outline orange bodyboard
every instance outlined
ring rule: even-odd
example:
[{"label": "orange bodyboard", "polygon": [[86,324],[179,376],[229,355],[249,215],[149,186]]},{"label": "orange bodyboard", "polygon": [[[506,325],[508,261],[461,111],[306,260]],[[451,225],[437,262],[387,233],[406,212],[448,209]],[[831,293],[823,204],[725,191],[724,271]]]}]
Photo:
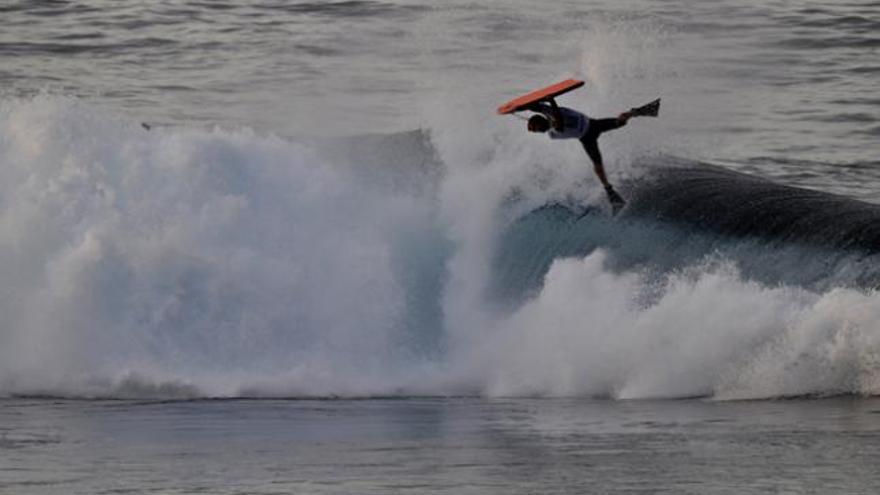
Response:
[{"label": "orange bodyboard", "polygon": [[523,109],[530,104],[558,96],[578,88],[584,85],[584,81],[573,79],[566,80],[531,92],[525,95],[514,99],[500,106],[497,110],[498,114],[509,114]]}]

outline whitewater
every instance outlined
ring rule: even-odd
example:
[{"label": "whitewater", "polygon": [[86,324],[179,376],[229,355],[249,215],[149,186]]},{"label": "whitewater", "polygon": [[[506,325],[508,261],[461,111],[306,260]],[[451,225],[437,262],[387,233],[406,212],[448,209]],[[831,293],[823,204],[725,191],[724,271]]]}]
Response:
[{"label": "whitewater", "polygon": [[[447,147],[428,132],[304,143],[246,130],[160,128],[153,130],[70,98],[45,95],[5,102],[0,113],[2,177],[2,271],[7,284],[3,297],[2,385],[4,394],[73,397],[577,396],[627,398],[686,397],[744,398],[877,393],[877,263],[879,208],[870,204],[784,186],[650,153],[633,162],[651,170],[623,185],[632,204],[620,217],[611,218],[580,162],[543,164],[535,158],[552,154],[537,142],[480,139]],[[397,166],[378,155],[374,165],[339,151],[344,147],[407,153]]]}]

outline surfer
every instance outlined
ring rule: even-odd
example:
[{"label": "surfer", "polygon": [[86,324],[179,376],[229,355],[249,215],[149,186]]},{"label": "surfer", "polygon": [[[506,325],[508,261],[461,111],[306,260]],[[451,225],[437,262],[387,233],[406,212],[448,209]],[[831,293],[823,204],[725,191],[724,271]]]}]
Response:
[{"label": "surfer", "polygon": [[605,132],[623,127],[636,112],[631,111],[623,112],[616,118],[593,119],[577,111],[557,105],[554,99],[550,98],[548,103],[540,102],[532,103],[524,108],[538,114],[528,119],[528,130],[532,132],[547,133],[551,139],[578,139],[581,143],[593,164],[595,173],[604,187],[609,200],[615,213],[625,205],[625,201],[614,189],[608,180],[605,171],[601,153],[598,146],[598,138]]},{"label": "surfer", "polygon": [[524,110],[528,110],[541,115],[533,115],[528,121],[528,130],[532,132],[548,132],[551,139],[578,139],[593,163],[595,173],[604,187],[615,214],[625,205],[625,201],[614,189],[607,178],[598,144],[598,139],[602,133],[625,126],[629,119],[636,116],[658,117],[660,102],[659,98],[649,103],[622,113],[616,118],[594,119],[574,110],[558,106],[555,101],[555,97],[584,86],[584,80],[568,79],[558,83],[536,90],[512,100],[498,107],[497,112],[502,115],[511,114]]}]

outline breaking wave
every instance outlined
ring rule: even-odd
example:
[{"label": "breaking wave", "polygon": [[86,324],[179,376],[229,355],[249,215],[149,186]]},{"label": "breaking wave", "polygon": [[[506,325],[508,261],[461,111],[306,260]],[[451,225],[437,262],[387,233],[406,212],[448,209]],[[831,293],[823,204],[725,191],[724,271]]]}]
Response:
[{"label": "breaking wave", "polygon": [[662,156],[635,158],[631,181],[621,188],[631,203],[618,218],[608,217],[598,189],[583,180],[583,167],[545,163],[540,145],[530,152],[497,131],[492,139],[476,140],[444,128],[386,136],[299,142],[245,130],[162,128],[150,130],[72,99],[43,96],[0,102],[0,306],[0,394],[78,397],[292,397],[436,395],[762,398],[797,395],[872,394],[880,393],[880,300],[877,295],[880,206],[784,185],[704,164]]}]

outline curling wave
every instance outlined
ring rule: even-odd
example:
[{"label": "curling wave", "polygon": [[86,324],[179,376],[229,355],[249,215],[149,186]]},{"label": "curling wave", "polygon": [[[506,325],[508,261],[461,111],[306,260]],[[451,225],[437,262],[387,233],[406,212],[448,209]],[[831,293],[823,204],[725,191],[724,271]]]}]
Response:
[{"label": "curling wave", "polygon": [[788,284],[822,291],[838,285],[872,290],[880,286],[880,206],[838,195],[780,184],[758,177],[707,164],[665,157],[644,176],[624,187],[630,200],[626,209],[614,220],[598,207],[577,205],[553,204],[534,210],[513,223],[502,235],[493,264],[495,295],[517,301],[538,289],[553,260],[566,257],[582,257],[600,248],[608,250],[608,266],[618,271],[641,269],[659,276],[705,261],[707,257],[734,262],[744,277],[770,285]]},{"label": "curling wave", "polygon": [[877,229],[880,207],[827,193],[786,186],[712,166],[669,159],[626,188],[631,205],[616,219],[594,206],[552,204],[535,210],[515,221],[502,233],[492,264],[491,298],[506,314],[503,332],[480,349],[493,357],[488,388],[496,395],[581,395],[621,398],[670,397],[707,397],[729,399],[880,393],[880,307]]}]

